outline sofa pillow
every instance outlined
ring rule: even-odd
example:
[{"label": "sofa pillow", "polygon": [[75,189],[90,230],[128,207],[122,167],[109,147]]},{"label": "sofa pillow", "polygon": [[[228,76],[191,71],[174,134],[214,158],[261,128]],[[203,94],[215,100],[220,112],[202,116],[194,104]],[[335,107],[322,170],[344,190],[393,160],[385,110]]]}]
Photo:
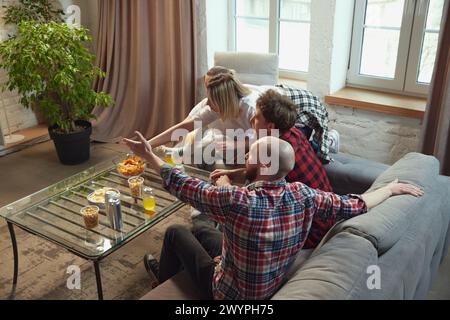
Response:
[{"label": "sofa pillow", "polygon": [[236,71],[238,79],[244,84],[263,85],[274,85],[278,84],[279,70],[278,66],[279,62],[278,56],[275,54],[265,54],[241,52],[238,53],[234,52],[216,52],[214,59],[214,66],[222,66]]},{"label": "sofa pillow", "polygon": [[442,202],[446,197],[443,191],[442,183],[437,181],[439,167],[439,163],[436,158],[416,153],[410,153],[400,160],[378,177],[372,186],[369,191],[375,190],[391,182],[397,178],[401,181],[415,184],[423,188],[425,192],[425,196],[418,198],[408,195],[396,196],[389,199],[371,210],[366,214],[354,218],[344,222],[336,226],[331,230],[330,234],[334,234],[346,229],[358,230],[359,234],[372,242],[377,249],[380,255],[388,250],[405,234],[411,223],[420,220],[423,225],[423,228],[427,228],[427,222],[433,220],[426,217],[432,215],[441,214],[439,211]]},{"label": "sofa pillow", "polygon": [[387,165],[372,161],[344,154],[332,154],[333,161],[324,166],[332,186],[335,193],[343,195],[344,194],[353,193],[358,194],[363,193],[369,189],[376,179],[382,173],[390,167]]},{"label": "sofa pillow", "polygon": [[356,235],[346,232],[341,232],[334,237],[321,248],[313,252],[311,256],[303,265],[272,298],[275,300],[297,300],[336,299],[340,300],[345,299],[357,299],[361,296],[358,290],[366,286],[369,275],[367,272],[369,267],[377,264],[378,258],[377,252],[369,241]]}]

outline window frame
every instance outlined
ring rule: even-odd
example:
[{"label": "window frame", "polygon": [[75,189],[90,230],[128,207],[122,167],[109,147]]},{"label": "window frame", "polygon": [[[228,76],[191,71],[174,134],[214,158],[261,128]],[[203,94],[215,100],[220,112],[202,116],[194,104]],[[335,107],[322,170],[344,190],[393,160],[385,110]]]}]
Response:
[{"label": "window frame", "polygon": [[373,89],[380,89],[384,91],[417,96],[426,96],[431,85],[418,82],[418,75],[419,70],[428,12],[430,5],[430,0],[405,0],[402,23],[400,30],[400,36],[396,67],[395,78],[391,79],[368,75],[359,74],[361,63],[364,31],[365,27],[365,19],[368,0],[358,0],[355,4],[351,51],[347,81],[348,86]]},{"label": "window frame", "polygon": [[[228,0],[228,28],[229,32],[228,43],[228,50],[231,51],[236,52],[237,44],[237,22],[238,18],[243,19],[268,20],[269,24],[269,53],[275,53],[279,56],[280,24],[283,21],[287,21],[303,23],[308,22],[311,26],[311,21],[281,19],[280,14],[281,4],[281,0],[269,0],[270,4],[269,19],[246,16],[238,16],[236,10],[236,0]],[[279,71],[279,75],[281,78],[285,78],[306,81],[308,76],[308,72],[284,69],[280,68]]]},{"label": "window frame", "polygon": [[[404,84],[404,76],[406,72],[407,59],[399,59],[402,55],[406,56],[409,49],[409,36],[412,29],[413,19],[414,2],[409,0],[405,0],[405,5],[403,13],[402,23],[400,29],[399,45],[398,49],[395,75],[393,79],[360,74],[360,70],[362,57],[363,40],[365,27],[365,19],[368,0],[357,0],[355,5],[353,29],[350,66],[347,79],[349,85],[369,87],[388,90],[402,91]],[[391,28],[386,28],[380,27],[380,29],[393,29]]]},{"label": "window frame", "polygon": [[412,32],[410,52],[408,60],[408,64],[405,82],[405,91],[417,93],[425,95],[427,94],[430,86],[429,84],[419,83],[418,80],[422,51],[423,44],[426,32],[439,33],[440,30],[427,31],[426,26],[428,14],[430,7],[430,0],[417,0],[414,24]]}]

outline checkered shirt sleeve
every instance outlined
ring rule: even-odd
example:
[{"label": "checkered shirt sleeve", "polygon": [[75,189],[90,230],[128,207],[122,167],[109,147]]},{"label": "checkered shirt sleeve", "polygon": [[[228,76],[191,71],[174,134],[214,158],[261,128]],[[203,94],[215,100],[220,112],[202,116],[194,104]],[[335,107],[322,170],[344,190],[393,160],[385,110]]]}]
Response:
[{"label": "checkered shirt sleeve", "polygon": [[197,178],[191,177],[188,176],[176,168],[166,164],[161,167],[161,174],[164,186],[167,191],[182,201],[189,204],[196,209],[204,213],[209,214],[211,218],[218,222],[223,224],[226,216],[232,214],[232,208],[233,187],[218,187]]},{"label": "checkered shirt sleeve", "polygon": [[313,139],[319,146],[318,158],[325,162],[330,162],[329,151],[330,141],[328,133],[328,124],[329,120],[328,116],[328,112],[326,108],[321,102],[318,97],[314,95],[309,91],[285,85],[277,85],[277,87],[281,88],[285,93],[294,103],[298,107],[297,112],[298,114],[295,126],[299,129],[306,126],[313,130],[314,130]]}]

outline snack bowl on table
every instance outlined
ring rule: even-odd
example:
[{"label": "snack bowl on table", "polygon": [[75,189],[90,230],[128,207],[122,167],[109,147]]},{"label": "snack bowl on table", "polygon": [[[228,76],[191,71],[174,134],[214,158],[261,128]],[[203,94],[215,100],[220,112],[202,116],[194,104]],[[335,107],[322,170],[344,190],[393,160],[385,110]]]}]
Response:
[{"label": "snack bowl on table", "polygon": [[106,192],[111,191],[115,192],[118,196],[120,196],[120,192],[118,189],[109,187],[104,187],[96,190],[87,196],[87,199],[90,205],[98,206],[101,209],[105,209],[105,196]]},{"label": "snack bowl on table", "polygon": [[131,154],[127,154],[126,159],[116,159],[112,161],[116,166],[116,171],[122,176],[128,178],[132,177],[139,176],[145,171],[146,165],[143,159],[137,155]]}]

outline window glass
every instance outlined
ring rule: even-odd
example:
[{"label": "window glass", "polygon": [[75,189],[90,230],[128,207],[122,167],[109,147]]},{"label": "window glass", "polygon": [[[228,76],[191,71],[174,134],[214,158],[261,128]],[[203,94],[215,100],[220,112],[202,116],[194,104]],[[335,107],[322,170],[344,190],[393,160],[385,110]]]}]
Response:
[{"label": "window glass", "polygon": [[265,20],[253,19],[238,18],[236,26],[237,27],[236,42],[236,46],[237,51],[248,52],[269,53],[269,21]]}]

